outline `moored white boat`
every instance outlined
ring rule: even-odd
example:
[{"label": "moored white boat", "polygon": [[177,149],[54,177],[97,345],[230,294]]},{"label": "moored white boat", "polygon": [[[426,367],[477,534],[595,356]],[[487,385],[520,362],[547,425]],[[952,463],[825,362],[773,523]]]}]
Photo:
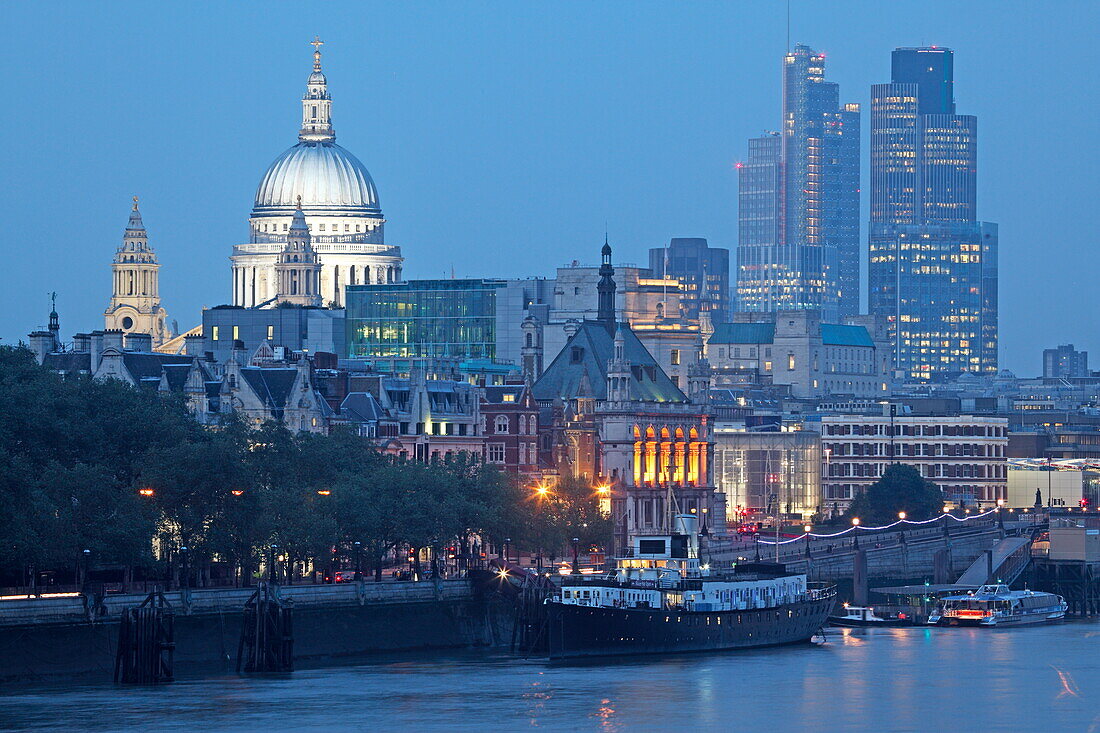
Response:
[{"label": "moored white boat", "polygon": [[1005,626],[1044,623],[1063,619],[1068,607],[1063,597],[1050,593],[1028,590],[1014,591],[1004,584],[987,584],[970,593],[942,598],[928,619],[929,625]]}]

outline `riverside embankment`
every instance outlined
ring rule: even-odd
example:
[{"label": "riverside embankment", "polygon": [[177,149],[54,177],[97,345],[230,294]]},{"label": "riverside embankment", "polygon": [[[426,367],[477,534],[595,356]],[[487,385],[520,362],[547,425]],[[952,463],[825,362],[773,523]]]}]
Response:
[{"label": "riverside embankment", "polygon": [[[369,582],[332,585],[282,586],[278,595],[293,606],[294,657],[299,661],[405,650],[459,648],[508,644],[511,625],[510,609],[497,599],[478,594],[467,579],[437,582]],[[110,594],[103,599],[102,609],[88,609],[82,596],[0,601],[0,679],[31,679],[65,675],[111,678],[114,666],[120,619],[125,609],[142,603],[144,594]],[[245,604],[254,588],[232,589],[191,589],[164,594],[173,609],[176,677],[231,670],[235,664]]]}]

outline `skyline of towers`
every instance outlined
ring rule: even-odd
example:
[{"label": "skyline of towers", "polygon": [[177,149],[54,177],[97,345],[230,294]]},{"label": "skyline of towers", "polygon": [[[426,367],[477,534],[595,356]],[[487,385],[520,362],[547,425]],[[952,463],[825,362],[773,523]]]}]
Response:
[{"label": "skyline of towers", "polygon": [[819,309],[830,323],[859,312],[860,285],[859,190],[859,149],[860,105],[852,103],[840,105],[838,84],[825,81],[825,56],[800,43],[784,56],[781,131],[750,139],[748,162],[739,163],[739,228],[737,289],[738,311],[769,312],[784,309]]},{"label": "skyline of towers", "polygon": [[895,369],[906,376],[927,379],[939,374],[967,371],[989,373],[997,371],[997,225],[976,220],[977,118],[956,113],[953,91],[953,51],[934,46],[893,50],[891,83],[871,85],[869,260],[869,312],[887,319],[894,348]]}]

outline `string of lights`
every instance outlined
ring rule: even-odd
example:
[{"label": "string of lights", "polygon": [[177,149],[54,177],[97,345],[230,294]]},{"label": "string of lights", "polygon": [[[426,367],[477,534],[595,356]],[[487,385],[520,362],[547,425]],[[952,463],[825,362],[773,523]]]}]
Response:
[{"label": "string of lights", "polygon": [[926,520],[918,520],[901,519],[886,525],[875,527],[870,527],[858,524],[858,520],[853,520],[853,526],[841,531],[833,533],[823,533],[805,532],[803,535],[778,542],[758,539],[757,543],[771,546],[788,544],[811,538],[821,538],[825,539],[839,537],[857,530],[876,531],[887,530],[902,524],[915,525],[927,525],[941,520],[946,517],[961,523],[974,519],[986,517],[997,512],[999,509],[991,509],[982,513],[960,518],[948,513]]}]

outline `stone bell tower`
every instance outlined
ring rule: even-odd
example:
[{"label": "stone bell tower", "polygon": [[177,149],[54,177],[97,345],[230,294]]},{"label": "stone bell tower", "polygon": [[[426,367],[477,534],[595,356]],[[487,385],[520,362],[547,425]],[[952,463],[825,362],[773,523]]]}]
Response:
[{"label": "stone bell tower", "polygon": [[105,312],[105,330],[122,330],[124,336],[133,333],[145,333],[151,335],[153,347],[158,346],[171,337],[170,329],[166,325],[166,313],[160,303],[159,292],[159,265],[154,251],[150,246],[135,196],[122,244],[117,250],[112,266],[113,282],[113,293],[108,307]]}]

